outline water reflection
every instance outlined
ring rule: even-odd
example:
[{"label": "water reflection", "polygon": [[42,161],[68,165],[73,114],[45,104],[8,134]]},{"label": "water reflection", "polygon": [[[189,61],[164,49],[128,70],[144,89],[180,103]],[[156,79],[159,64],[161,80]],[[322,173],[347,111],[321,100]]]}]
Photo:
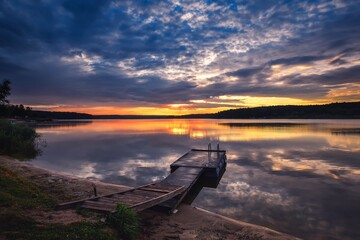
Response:
[{"label": "water reflection", "polygon": [[38,128],[51,128],[68,127],[73,127],[81,125],[86,125],[92,123],[92,121],[90,120],[56,120],[52,121],[36,122],[31,123],[30,121],[29,125]]},{"label": "water reflection", "polygon": [[227,150],[228,163],[226,171],[217,189],[204,188],[192,204],[223,214],[253,223],[263,225],[309,239],[359,239],[360,191],[360,134],[351,134],[360,129],[360,122],[353,120],[235,120],[97,120],[86,124],[73,126],[64,126],[37,129],[42,133],[48,144],[42,155],[33,162],[38,166],[74,174],[85,177],[97,178],[104,181],[134,186],[161,179],[168,175],[170,164],[191,148],[205,148],[208,142],[220,142],[222,147]]}]

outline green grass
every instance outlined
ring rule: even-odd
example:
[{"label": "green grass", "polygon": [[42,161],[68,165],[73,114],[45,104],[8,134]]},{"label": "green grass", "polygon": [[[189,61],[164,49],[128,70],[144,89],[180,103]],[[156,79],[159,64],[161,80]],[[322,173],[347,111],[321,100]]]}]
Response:
[{"label": "green grass", "polygon": [[35,220],[25,215],[28,209],[37,210],[50,210],[54,208],[56,202],[52,198],[44,193],[34,184],[27,180],[4,168],[0,167],[0,235],[10,240],[14,239],[45,240],[49,239],[70,240],[84,239],[95,240],[105,240],[114,239],[113,234],[104,230],[104,223],[78,222],[67,225],[58,224],[54,224],[39,226]]},{"label": "green grass", "polygon": [[55,200],[50,197],[41,191],[36,185],[8,170],[4,168],[0,167],[0,207],[10,207],[20,209],[38,208],[47,209],[52,209],[55,205]]},{"label": "green grass", "polygon": [[10,218],[10,224],[6,223],[2,225],[1,231],[6,238],[10,240],[16,239],[33,240],[102,240],[114,240],[114,235],[104,230],[104,225],[100,223],[82,222],[77,222],[66,225],[58,224],[54,224],[43,226],[37,226],[35,222],[30,219],[16,215],[6,214],[8,215],[0,215],[0,221],[4,222],[8,222]]},{"label": "green grass", "polygon": [[84,239],[91,240],[110,240],[114,239],[113,235],[107,232],[102,228],[105,226],[99,223],[81,222],[76,222],[68,225],[50,225],[44,228],[39,228],[34,231],[24,234],[24,239],[43,240],[53,239],[54,240],[86,240]]},{"label": "green grass", "polygon": [[40,135],[36,133],[35,129],[24,125],[18,124],[13,124],[6,120],[0,120],[0,155],[7,155],[12,156],[19,159],[30,159],[34,158],[41,153],[38,142]]},{"label": "green grass", "polygon": [[78,207],[76,210],[77,213],[85,217],[95,217],[100,218],[104,217],[104,213],[95,212],[85,208]]},{"label": "green grass", "polygon": [[136,212],[132,209],[128,208],[126,205],[122,204],[118,204],[114,213],[109,214],[108,218],[108,222],[110,226],[114,228],[118,231],[119,235],[125,239],[135,239],[139,234],[140,230],[138,218]]},{"label": "green grass", "polygon": [[32,219],[25,216],[21,215],[19,211],[7,210],[0,212],[0,233],[4,233],[7,234],[24,230],[25,229],[29,229],[33,228],[36,224]]}]

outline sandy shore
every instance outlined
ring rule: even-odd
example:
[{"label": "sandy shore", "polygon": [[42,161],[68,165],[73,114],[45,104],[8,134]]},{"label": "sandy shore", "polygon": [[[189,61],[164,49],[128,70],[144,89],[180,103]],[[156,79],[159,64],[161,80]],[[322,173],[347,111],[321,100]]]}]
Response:
[{"label": "sandy shore", "polygon": [[[263,227],[228,218],[202,209],[183,204],[179,208],[177,213],[170,216],[166,214],[152,210],[145,210],[139,214],[143,228],[143,232],[139,239],[218,239],[245,239],[249,240],[262,239],[275,239],[282,240],[299,239],[292,236],[285,234]],[[0,166],[4,167],[30,180],[36,184],[44,191],[54,196],[61,202],[80,199],[89,197],[93,195],[93,187],[95,184],[98,194],[104,194],[123,190],[129,188],[126,186],[109,184],[91,180],[80,178],[70,175],[51,172],[45,169],[35,167],[29,162],[23,162],[0,155]],[[27,213],[32,217],[41,223],[62,223],[66,224],[76,221],[84,220],[86,218],[76,213],[73,209],[63,211],[52,211],[42,212],[36,211]]]}]

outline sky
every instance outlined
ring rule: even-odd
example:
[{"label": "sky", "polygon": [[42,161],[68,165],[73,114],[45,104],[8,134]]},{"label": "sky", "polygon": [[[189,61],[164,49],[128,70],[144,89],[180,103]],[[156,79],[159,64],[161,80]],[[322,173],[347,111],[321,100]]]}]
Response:
[{"label": "sky", "polygon": [[95,114],[143,114],[177,115],[193,113],[210,113],[233,108],[296,104],[318,104],[360,100],[360,0],[321,0],[315,1],[255,0],[247,1],[175,0],[171,1],[129,0],[112,1],[108,0],[0,0],[0,79],[10,79],[12,83],[11,103],[28,105],[35,109],[57,111],[74,111]]}]

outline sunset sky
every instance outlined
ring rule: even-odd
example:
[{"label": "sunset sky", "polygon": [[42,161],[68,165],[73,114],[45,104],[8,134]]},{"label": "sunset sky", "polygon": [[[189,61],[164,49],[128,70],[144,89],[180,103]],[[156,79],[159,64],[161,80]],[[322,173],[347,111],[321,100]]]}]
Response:
[{"label": "sunset sky", "polygon": [[0,80],[9,78],[12,82],[11,103],[17,104],[21,103],[36,109],[56,111],[73,111],[96,114],[169,114],[209,113],[232,108],[292,104],[311,104],[360,100],[360,0],[284,1],[280,0],[222,1],[187,1],[175,0],[171,1],[129,0],[110,1],[102,0],[41,0],[37,1],[15,0],[0,0]]}]

